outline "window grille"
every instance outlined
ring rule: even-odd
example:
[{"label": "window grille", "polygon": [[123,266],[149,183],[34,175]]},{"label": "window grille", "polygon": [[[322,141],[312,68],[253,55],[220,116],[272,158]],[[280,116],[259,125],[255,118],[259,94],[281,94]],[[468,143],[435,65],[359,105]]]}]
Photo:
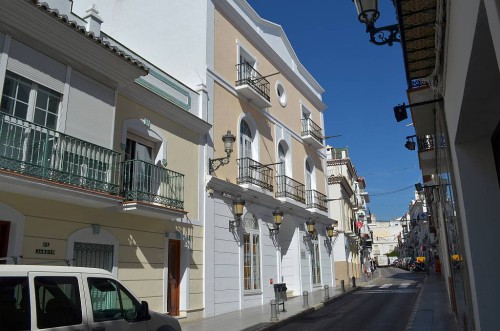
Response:
[{"label": "window grille", "polygon": [[112,245],[78,242],[74,242],[74,252],[75,266],[84,267],[100,268],[111,272],[113,267],[113,258],[114,246]]}]

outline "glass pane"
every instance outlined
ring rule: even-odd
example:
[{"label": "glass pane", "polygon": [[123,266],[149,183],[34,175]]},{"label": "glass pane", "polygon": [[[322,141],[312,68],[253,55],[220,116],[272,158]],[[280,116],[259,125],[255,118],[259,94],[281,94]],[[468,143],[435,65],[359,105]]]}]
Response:
[{"label": "glass pane", "polygon": [[137,318],[137,308],[139,304],[132,296],[121,287],[120,288],[120,295],[122,306],[122,308],[124,312],[125,319],[129,321],[134,320]]},{"label": "glass pane", "polygon": [[56,129],[57,121],[57,116],[53,114],[49,113],[47,115],[47,120],[45,124],[45,126],[51,129]]},{"label": "glass pane", "polygon": [[4,86],[3,95],[9,96],[13,98],[15,97],[16,86],[16,82],[10,77],[6,77],[6,79],[4,82]]},{"label": "glass pane", "polygon": [[113,267],[113,257],[114,245],[99,244],[78,242],[75,242],[74,247],[75,266],[99,268],[107,270],[111,272]]},{"label": "glass pane", "polygon": [[18,85],[17,94],[16,99],[17,97],[17,100],[27,103],[29,102],[29,96],[31,89],[31,85],[29,84],[24,83],[20,82]]},{"label": "glass pane", "polygon": [[33,122],[36,124],[43,126],[45,126],[45,113],[44,111],[37,108],[35,111]]},{"label": "glass pane", "polygon": [[257,235],[253,235],[253,267],[252,273],[253,275],[253,279],[254,289],[260,289],[260,253],[259,236]]},{"label": "glass pane", "polygon": [[15,105],[14,113],[13,115],[20,118],[25,119],[27,118],[28,108],[28,104],[22,103],[18,101]]},{"label": "glass pane", "polygon": [[34,277],[36,304],[38,308],[37,321],[38,328],[50,328],[63,326],[78,325],[82,323],[82,316],[80,296],[77,277]]},{"label": "glass pane", "polygon": [[49,98],[48,107],[47,109],[48,111],[57,115],[59,110],[60,98],[52,95],[50,95]]},{"label": "glass pane", "polygon": [[36,105],[37,108],[46,109],[47,109],[48,102],[48,98],[49,96],[46,92],[41,89],[40,88],[37,92]]},{"label": "glass pane", "polygon": [[0,277],[0,330],[10,330],[14,331],[31,329],[30,316],[29,285],[27,277]]},{"label": "glass pane", "polygon": [[14,105],[14,100],[6,96],[2,96],[1,105],[1,111],[6,113],[8,114],[12,114],[12,110]]},{"label": "glass pane", "polygon": [[117,285],[112,280],[104,278],[88,278],[88,282],[93,315],[94,322],[110,320],[123,319],[124,317],[119,298]]}]

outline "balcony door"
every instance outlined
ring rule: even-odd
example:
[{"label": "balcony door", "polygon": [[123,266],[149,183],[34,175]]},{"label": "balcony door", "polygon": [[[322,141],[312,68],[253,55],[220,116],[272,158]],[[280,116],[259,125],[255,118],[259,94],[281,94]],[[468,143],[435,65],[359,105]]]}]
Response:
[{"label": "balcony door", "polygon": [[251,130],[247,123],[243,120],[240,125],[240,137],[239,156],[244,166],[240,168],[241,174],[240,172],[240,177],[248,179],[255,178],[255,175],[250,167],[252,158],[252,145],[253,139]]},{"label": "balcony door", "polygon": [[[153,180],[152,176],[153,172],[154,152],[154,143],[135,135],[129,133],[126,141],[125,158],[125,177],[125,186],[134,196],[136,200],[139,196],[148,196],[153,193],[154,188],[152,184]],[[144,200],[144,197],[143,197],[139,200]]]},{"label": "balcony door", "polygon": [[312,207],[314,202],[313,200],[312,185],[312,168],[309,162],[306,162],[305,165],[306,169],[305,178],[305,186],[307,197],[307,202],[306,202],[308,207]]},{"label": "balcony door", "polygon": [[278,192],[285,192],[286,190],[286,178],[283,176],[286,176],[286,152],[285,148],[281,142],[278,146],[278,157],[277,176]]}]

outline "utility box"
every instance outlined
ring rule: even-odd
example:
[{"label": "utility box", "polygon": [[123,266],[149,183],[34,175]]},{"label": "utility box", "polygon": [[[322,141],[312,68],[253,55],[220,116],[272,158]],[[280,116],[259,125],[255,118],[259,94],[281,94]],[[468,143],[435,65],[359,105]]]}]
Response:
[{"label": "utility box", "polygon": [[287,296],[286,292],[287,290],[286,283],[276,283],[278,284],[274,284],[275,299],[279,311],[279,305],[283,305],[283,310],[281,311],[286,312],[284,302],[287,301]]}]

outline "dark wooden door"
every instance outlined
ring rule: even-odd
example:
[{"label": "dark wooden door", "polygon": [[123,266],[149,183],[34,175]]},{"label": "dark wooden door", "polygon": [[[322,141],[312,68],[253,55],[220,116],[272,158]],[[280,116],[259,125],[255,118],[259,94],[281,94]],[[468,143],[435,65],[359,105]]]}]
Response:
[{"label": "dark wooden door", "polygon": [[167,305],[167,310],[169,315],[174,316],[178,316],[179,314],[180,282],[180,240],[169,240],[168,247],[168,282]]},{"label": "dark wooden door", "polygon": [[[0,258],[2,258],[7,257],[10,229],[10,222],[0,221]],[[1,260],[0,259],[0,264],[5,264],[6,260],[5,259]]]}]

